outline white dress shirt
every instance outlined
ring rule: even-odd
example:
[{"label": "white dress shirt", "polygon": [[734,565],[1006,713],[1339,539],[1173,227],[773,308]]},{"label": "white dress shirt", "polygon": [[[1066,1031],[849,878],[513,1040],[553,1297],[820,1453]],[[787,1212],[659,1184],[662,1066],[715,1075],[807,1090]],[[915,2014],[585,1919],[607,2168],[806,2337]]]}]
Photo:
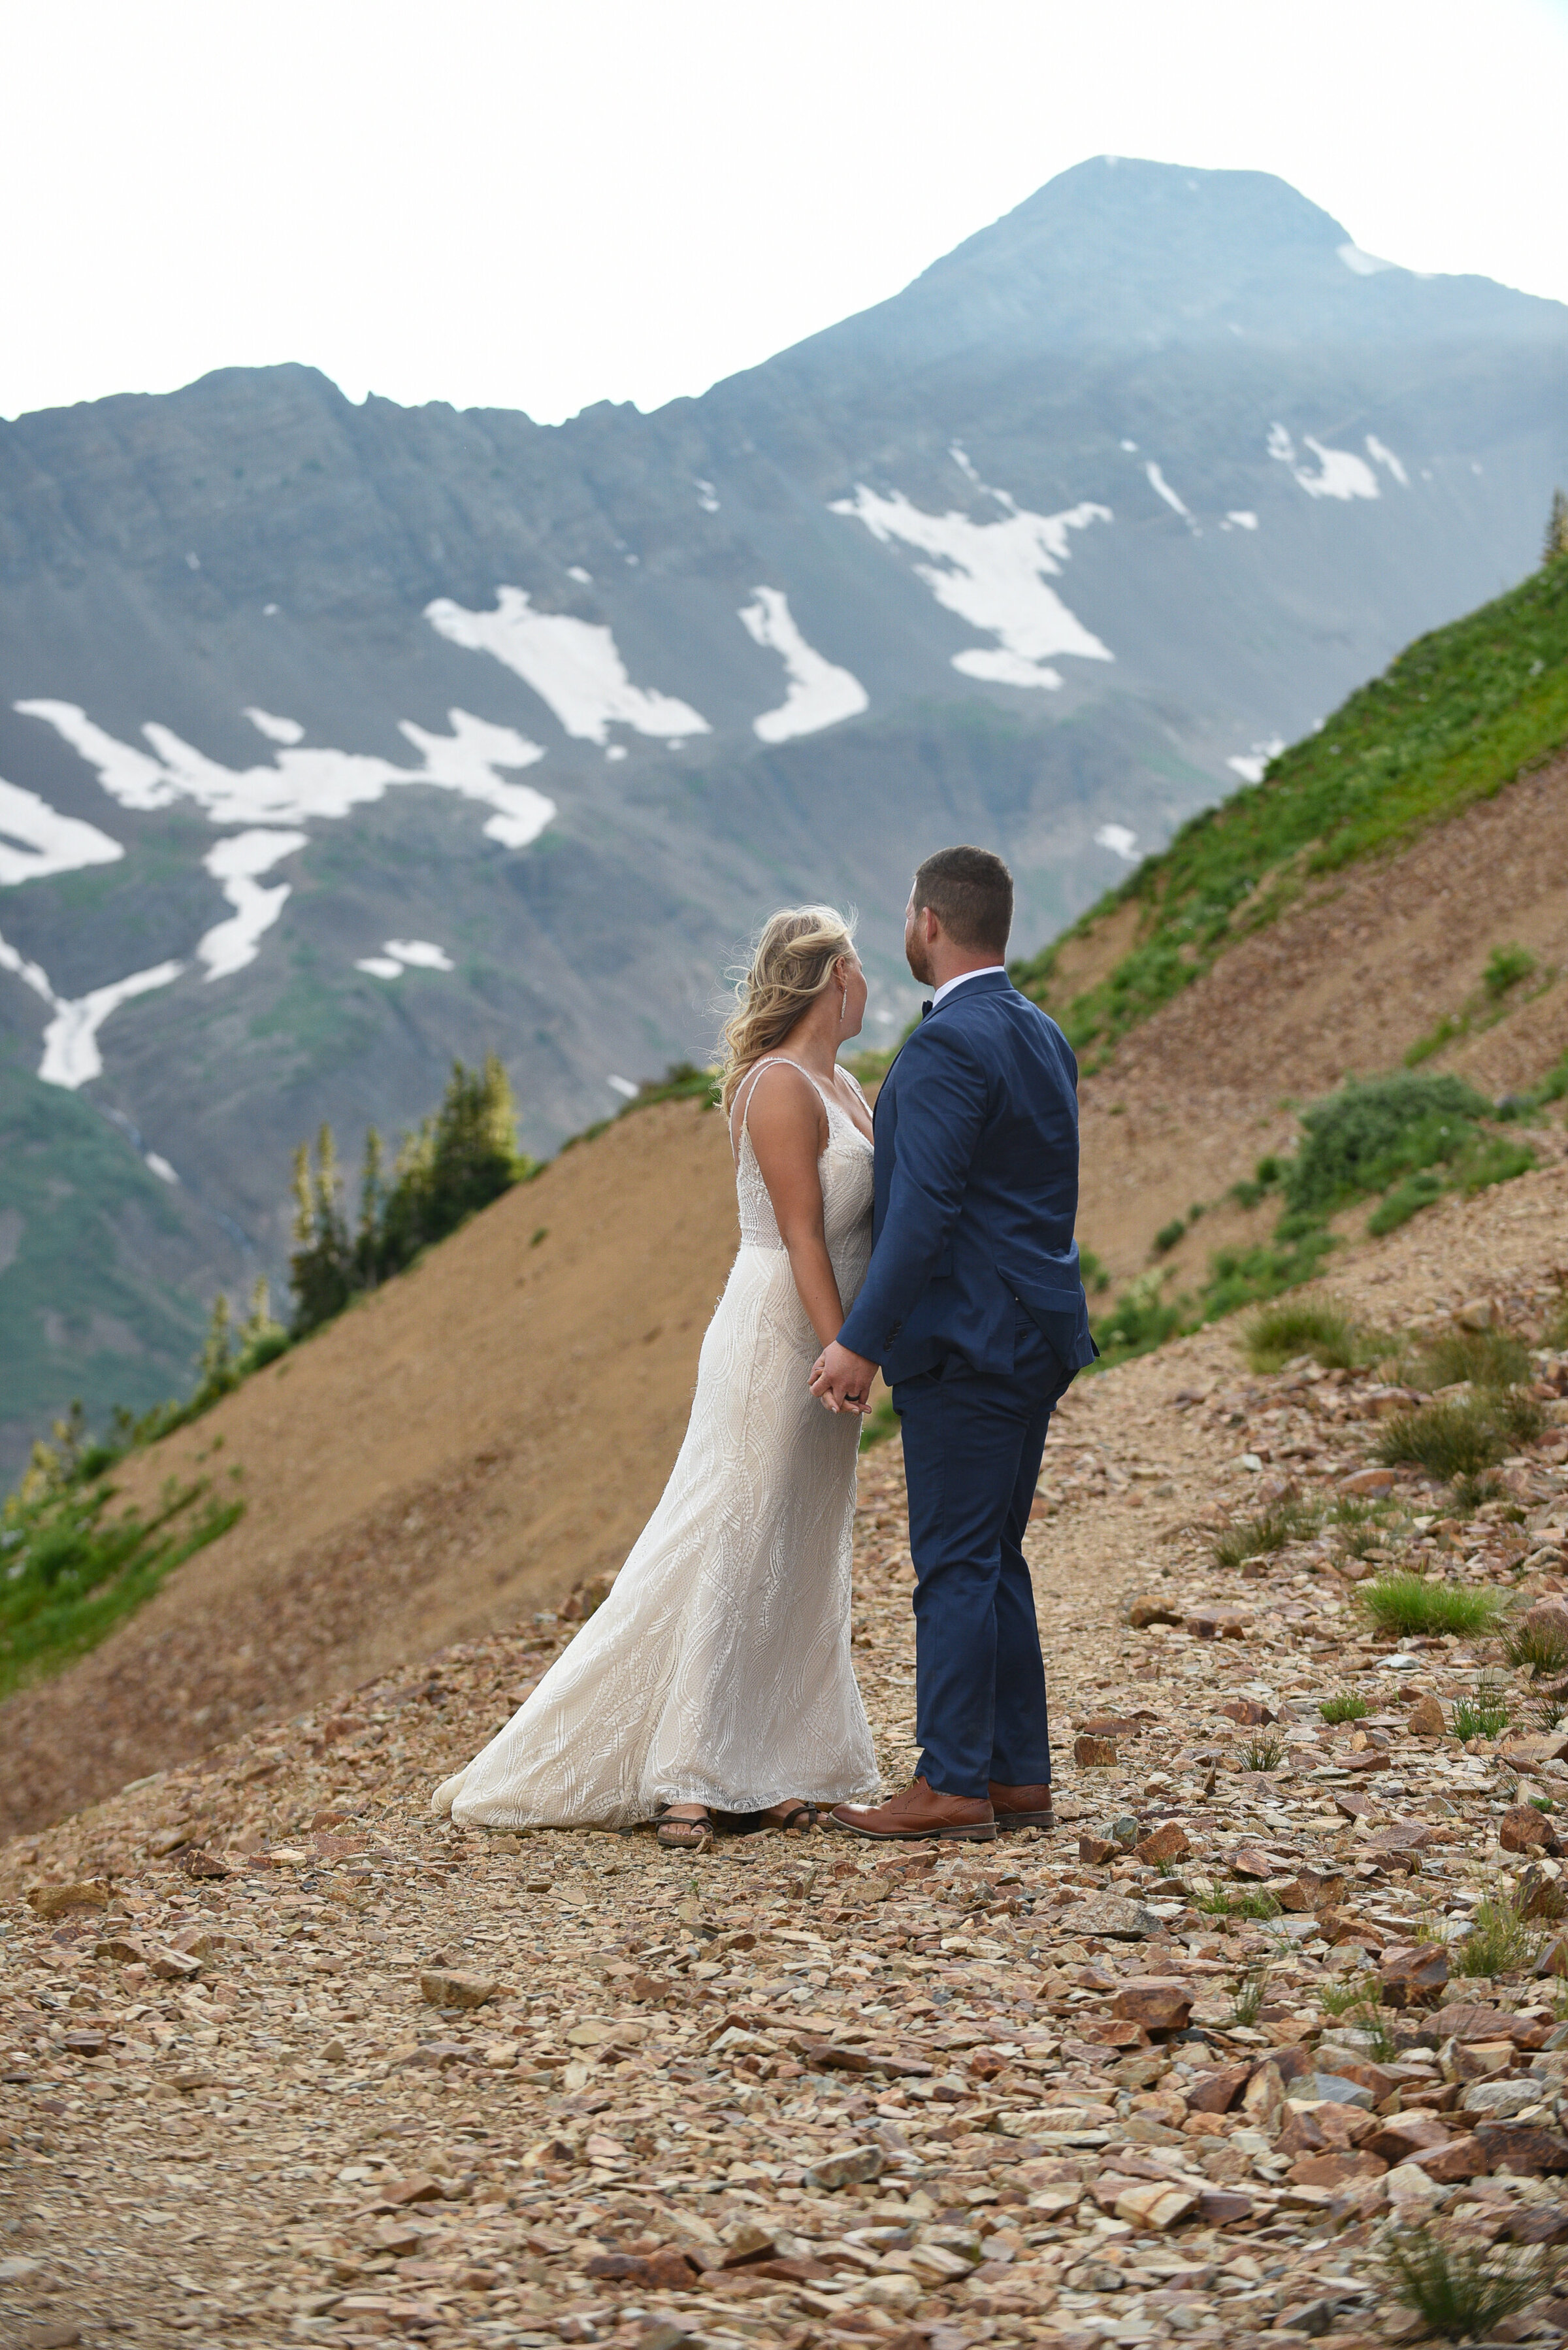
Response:
[{"label": "white dress shirt", "polygon": [[969,981],[993,972],[1003,970],[1004,966],[1000,961],[997,964],[984,966],[961,973],[945,983],[935,991],[930,1000],[932,1011],[940,1006],[943,1000]]}]

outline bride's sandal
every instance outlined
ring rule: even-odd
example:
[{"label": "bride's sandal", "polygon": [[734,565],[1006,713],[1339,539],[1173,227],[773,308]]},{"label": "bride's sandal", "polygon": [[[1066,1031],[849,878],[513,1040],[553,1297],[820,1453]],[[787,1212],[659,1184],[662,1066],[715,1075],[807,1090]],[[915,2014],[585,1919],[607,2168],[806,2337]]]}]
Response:
[{"label": "bride's sandal", "polygon": [[667,1849],[702,1851],[711,1845],[714,1837],[713,1822],[706,1807],[691,1804],[679,1807],[669,1806],[658,1815],[655,1823],[658,1843]]},{"label": "bride's sandal", "polygon": [[787,1833],[798,1830],[808,1833],[815,1829],[818,1820],[818,1807],[809,1801],[782,1803],[759,1814],[759,1830],[764,1833]]}]

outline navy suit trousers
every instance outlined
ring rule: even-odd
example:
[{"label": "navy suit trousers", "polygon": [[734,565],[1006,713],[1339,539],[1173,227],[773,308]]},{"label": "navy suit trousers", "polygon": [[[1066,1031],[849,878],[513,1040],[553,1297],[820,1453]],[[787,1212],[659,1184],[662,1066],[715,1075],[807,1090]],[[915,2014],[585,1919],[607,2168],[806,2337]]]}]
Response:
[{"label": "navy suit trousers", "polygon": [[919,1771],[935,1790],[983,1800],[990,1782],[1014,1786],[1049,1784],[1051,1775],[1045,1683],[1032,1586],[1022,1547],[1052,1410],[1075,1375],[1069,1364],[1076,1317],[1065,1314],[1044,1318],[1062,1324],[1060,1353],[1020,1308],[1012,1373],[976,1373],[958,1355],[894,1389],[905,1451],[917,1634],[917,1736],[923,1751]]}]

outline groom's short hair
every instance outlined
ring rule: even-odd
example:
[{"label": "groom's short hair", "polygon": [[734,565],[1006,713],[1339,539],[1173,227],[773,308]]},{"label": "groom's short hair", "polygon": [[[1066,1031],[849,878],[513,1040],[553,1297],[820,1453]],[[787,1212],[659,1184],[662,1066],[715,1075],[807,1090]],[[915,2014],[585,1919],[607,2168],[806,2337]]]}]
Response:
[{"label": "groom's short hair", "polygon": [[917,914],[928,907],[935,912],[955,946],[1004,954],[1008,941],[1013,910],[1013,882],[1009,868],[996,853],[972,846],[957,846],[935,853],[921,863],[914,878],[913,899]]}]

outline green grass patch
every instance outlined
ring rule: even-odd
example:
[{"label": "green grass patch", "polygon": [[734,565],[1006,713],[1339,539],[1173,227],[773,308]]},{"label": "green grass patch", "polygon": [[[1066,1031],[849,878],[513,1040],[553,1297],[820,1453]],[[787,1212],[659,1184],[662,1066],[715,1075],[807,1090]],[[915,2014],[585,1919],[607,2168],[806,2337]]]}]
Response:
[{"label": "green grass patch", "polygon": [[1109,1045],[1189,984],[1236,939],[1270,923],[1320,877],[1406,844],[1429,827],[1496,793],[1568,742],[1568,560],[1559,557],[1481,609],[1411,644],[1383,674],[1352,695],[1322,728],[1273,760],[1261,781],[1186,823],[1164,852],[1150,858],[1068,931],[1067,938],[1088,936],[1117,909],[1132,903],[1138,910],[1137,938],[1102,982],[1064,1001],[1059,972],[1062,941],[1012,971],[1016,983],[1059,1019],[1075,1049]]},{"label": "green grass patch", "polygon": [[1308,1355],[1324,1368],[1359,1367],[1373,1359],[1379,1349],[1344,1305],[1331,1298],[1268,1305],[1249,1322],[1242,1335],[1251,1368],[1266,1376],[1279,1371],[1286,1362]]},{"label": "green grass patch", "polygon": [[1428,1583],[1419,1575],[1405,1570],[1379,1575],[1357,1586],[1355,1596],[1380,1632],[1400,1638],[1448,1634],[1471,1636],[1493,1628],[1505,1604],[1501,1595],[1446,1583]]},{"label": "green grass patch", "polygon": [[1335,1694],[1319,1702],[1319,1714],[1325,1723],[1335,1724],[1364,1719],[1371,1714],[1374,1709],[1368,1700],[1357,1693],[1346,1691]]},{"label": "green grass patch", "polygon": [[35,1470],[0,1510],[0,1694],[57,1671],[89,1649],[151,1596],[176,1567],[234,1524],[244,1512],[242,1499],[214,1496],[205,1480],[165,1485],[155,1511],[144,1521],[135,1511],[115,1513],[116,1488],[102,1476],[54,1480]]},{"label": "green grass patch", "polygon": [[1532,1374],[1529,1351],[1522,1341],[1508,1331],[1490,1327],[1477,1332],[1455,1326],[1421,1343],[1411,1368],[1410,1384],[1431,1390],[1465,1381],[1482,1388],[1501,1388],[1526,1382]]},{"label": "green grass patch", "polygon": [[1439,1396],[1412,1410],[1395,1415],[1385,1425],[1374,1449],[1382,1463],[1421,1466],[1432,1475],[1449,1480],[1474,1478],[1494,1468],[1511,1452],[1538,1437],[1545,1424],[1543,1407],[1517,1389],[1506,1388],[1495,1391],[1480,1390],[1462,1397]]},{"label": "green grass patch", "polygon": [[1250,1517],[1234,1522],[1214,1536],[1210,1549],[1217,1565],[1234,1568],[1249,1558],[1278,1553],[1292,1542],[1308,1539],[1317,1527],[1317,1515],[1310,1505],[1289,1500],[1278,1503]]},{"label": "green grass patch", "polygon": [[1474,1738],[1491,1741],[1501,1737],[1509,1725],[1511,1711],[1507,1704],[1496,1699],[1480,1696],[1458,1700],[1454,1715],[1454,1733],[1463,1743]]},{"label": "green grass patch", "polygon": [[1494,1977],[1522,1970],[1532,1964],[1545,1938],[1542,1928],[1526,1918],[1515,1902],[1505,1898],[1485,1898],[1476,1908],[1469,1933],[1450,1947],[1450,1970],[1461,1976]]},{"label": "green grass patch", "polygon": [[1242,1772],[1266,1773],[1276,1770],[1286,1757],[1286,1744],[1282,1737],[1274,1732],[1263,1732],[1253,1736],[1241,1751],[1240,1758]]}]

